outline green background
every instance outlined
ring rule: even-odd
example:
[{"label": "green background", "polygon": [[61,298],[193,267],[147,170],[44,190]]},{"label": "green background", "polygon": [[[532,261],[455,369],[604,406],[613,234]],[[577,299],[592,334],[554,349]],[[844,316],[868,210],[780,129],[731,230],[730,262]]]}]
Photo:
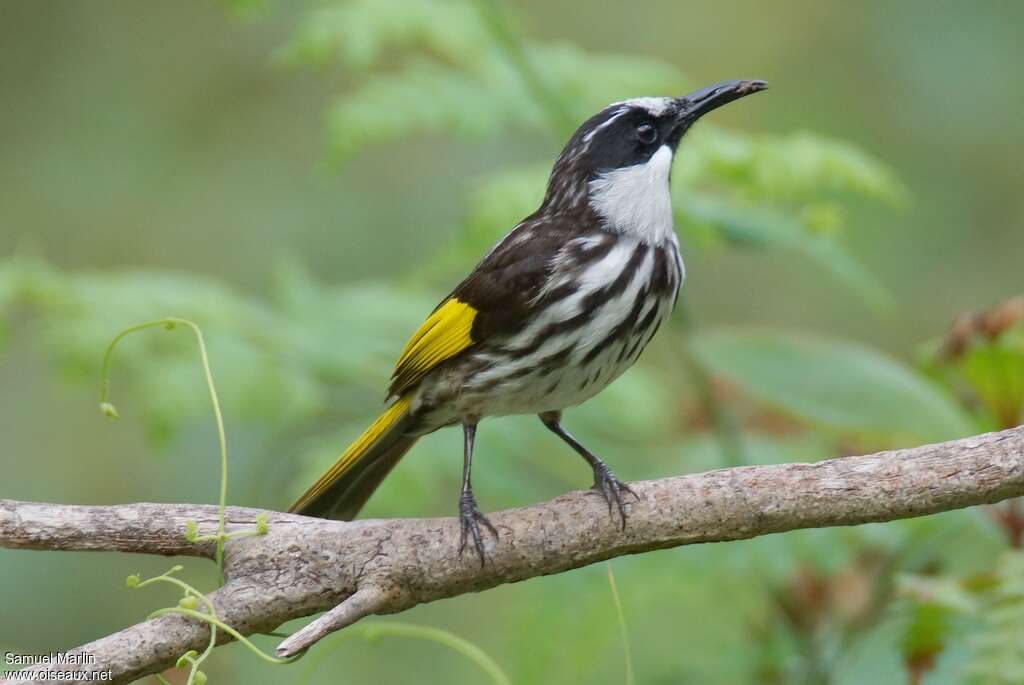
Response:
[{"label": "green background", "polygon": [[[4,438],[0,498],[76,503],[216,501],[215,437],[192,343],[128,339],[114,367],[114,399],[124,420],[108,422],[96,411],[99,360],[106,342],[124,325],[167,315],[190,316],[204,326],[225,407],[231,452],[230,502],[283,509],[380,406],[390,362],[421,318],[501,231],[466,231],[467,197],[485,175],[516,166],[550,164],[564,137],[522,125],[466,138],[439,129],[367,144],[340,160],[327,114],[360,77],[336,64],[298,65],[281,54],[317,5],[291,2],[258,7],[174,2],[31,3],[0,2],[0,259],[36,270],[34,291],[0,288],[0,430]],[[567,426],[630,481],[731,464],[807,460],[950,437],[993,425],[960,407],[911,368],[959,311],[992,305],[1023,290],[1024,212],[1020,165],[1024,5],[1010,2],[530,2],[515,5],[516,30],[534,41],[564,43],[585,51],[655,58],[687,75],[678,92],[732,77],[764,78],[772,90],[714,113],[714,125],[743,134],[787,135],[805,131],[854,144],[899,179],[901,200],[885,203],[855,192],[837,202],[844,226],[834,237],[888,295],[888,306],[867,300],[799,249],[753,249],[684,232],[686,306],[703,332],[690,348],[733,416],[739,453],[722,448],[677,350],[682,328],[662,335],[621,386],[567,417]],[[905,637],[912,610],[897,598],[885,602],[864,630],[797,630],[786,620],[781,596],[817,572],[848,598],[879,578],[858,572],[875,550],[898,554],[907,573],[935,563],[951,574],[990,569],[1005,545],[998,529],[981,513],[957,512],[918,522],[814,531],[615,560],[637,683],[906,682]],[[624,683],[623,644],[603,565],[416,608],[399,619],[449,629],[482,647],[518,683]],[[176,599],[164,590],[129,591],[124,575],[162,573],[166,560],[119,555],[21,552],[0,550],[0,648],[30,653],[70,647],[121,628]],[[484,510],[527,504],[590,483],[586,467],[531,418],[515,418],[482,425],[474,481]],[[311,682],[485,682],[472,663],[430,642],[335,637]],[[460,436],[451,430],[425,439],[369,506],[369,515],[451,515],[457,498]],[[234,646],[219,650],[207,668],[214,682],[292,682],[299,670],[273,670]],[[967,628],[944,648],[926,683],[963,683],[975,653]],[[212,588],[211,569],[189,561],[187,576]],[[852,376],[880,386],[840,388]],[[776,348],[775,330],[799,342]],[[395,103],[407,116],[417,105]]]}]

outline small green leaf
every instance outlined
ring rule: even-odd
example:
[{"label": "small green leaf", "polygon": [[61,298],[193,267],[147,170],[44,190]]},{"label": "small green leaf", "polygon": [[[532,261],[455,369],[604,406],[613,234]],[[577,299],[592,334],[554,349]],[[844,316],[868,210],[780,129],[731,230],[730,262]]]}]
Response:
[{"label": "small green leaf", "polygon": [[952,632],[948,608],[941,605],[927,602],[913,605],[911,619],[906,628],[901,643],[904,659],[909,668],[918,670],[923,673],[933,669],[935,658],[944,650]]},{"label": "small green leaf", "polygon": [[719,330],[698,334],[693,341],[694,352],[699,360],[716,375],[736,384],[755,398],[811,422],[848,431],[897,437],[939,441],[971,434],[971,422],[946,394],[909,367],[879,352],[852,343],[797,333],[766,330]]},{"label": "small green leaf", "polygon": [[1000,427],[1011,427],[1020,423],[1024,409],[1024,348],[1018,345],[1010,345],[998,340],[979,345],[967,351],[957,363],[957,367],[975,394],[996,420]]}]

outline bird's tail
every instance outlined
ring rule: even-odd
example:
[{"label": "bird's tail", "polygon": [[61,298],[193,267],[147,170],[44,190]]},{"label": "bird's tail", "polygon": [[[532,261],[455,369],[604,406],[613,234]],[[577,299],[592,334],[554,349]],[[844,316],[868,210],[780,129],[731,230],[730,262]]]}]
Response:
[{"label": "bird's tail", "polygon": [[334,465],[290,507],[289,512],[315,517],[342,520],[352,520],[392,469],[419,438],[404,433],[410,421],[409,408],[412,398],[410,393],[401,397],[385,410],[363,434],[349,446]]}]

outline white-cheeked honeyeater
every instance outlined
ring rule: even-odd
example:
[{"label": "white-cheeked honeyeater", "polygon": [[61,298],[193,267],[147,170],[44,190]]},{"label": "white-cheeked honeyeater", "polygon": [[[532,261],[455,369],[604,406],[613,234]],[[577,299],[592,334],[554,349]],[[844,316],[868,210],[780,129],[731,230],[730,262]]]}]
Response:
[{"label": "white-cheeked honeyeater", "polygon": [[465,438],[463,479],[459,508],[462,531],[460,551],[470,539],[483,563],[485,548],[480,526],[498,534],[476,506],[470,476],[476,424],[484,417],[536,413],[544,425],[580,454],[592,468],[595,488],[626,523],[625,496],[633,493],[609,468],[561,427],[561,412],[592,398],[633,364],[674,307],[685,272],[674,230],[669,185],[671,165],[682,137],[698,118],[721,105],[766,88],[764,81],[726,81],[681,97],[638,98],[612,104],[582,124],[555,161],[541,206],[500,240],[436,308],[407,343],[397,363],[388,393],[391,405],[289,510],[308,516],[352,520],[377,487],[418,438],[446,426],[461,424]]}]

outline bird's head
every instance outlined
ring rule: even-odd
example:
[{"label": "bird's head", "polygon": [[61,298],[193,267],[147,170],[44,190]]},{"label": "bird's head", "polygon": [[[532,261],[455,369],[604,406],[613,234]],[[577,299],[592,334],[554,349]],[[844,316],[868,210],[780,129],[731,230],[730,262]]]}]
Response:
[{"label": "bird's head", "polygon": [[757,80],[738,80],[724,82],[678,97],[645,97],[613,103],[586,121],[569,140],[553,167],[544,204],[549,211],[581,209],[586,202],[613,230],[630,231],[635,223],[660,219],[656,215],[665,213],[664,203],[668,202],[668,181],[672,160],[681,139],[695,121],[712,110],[742,97],[766,89],[767,83]]}]

